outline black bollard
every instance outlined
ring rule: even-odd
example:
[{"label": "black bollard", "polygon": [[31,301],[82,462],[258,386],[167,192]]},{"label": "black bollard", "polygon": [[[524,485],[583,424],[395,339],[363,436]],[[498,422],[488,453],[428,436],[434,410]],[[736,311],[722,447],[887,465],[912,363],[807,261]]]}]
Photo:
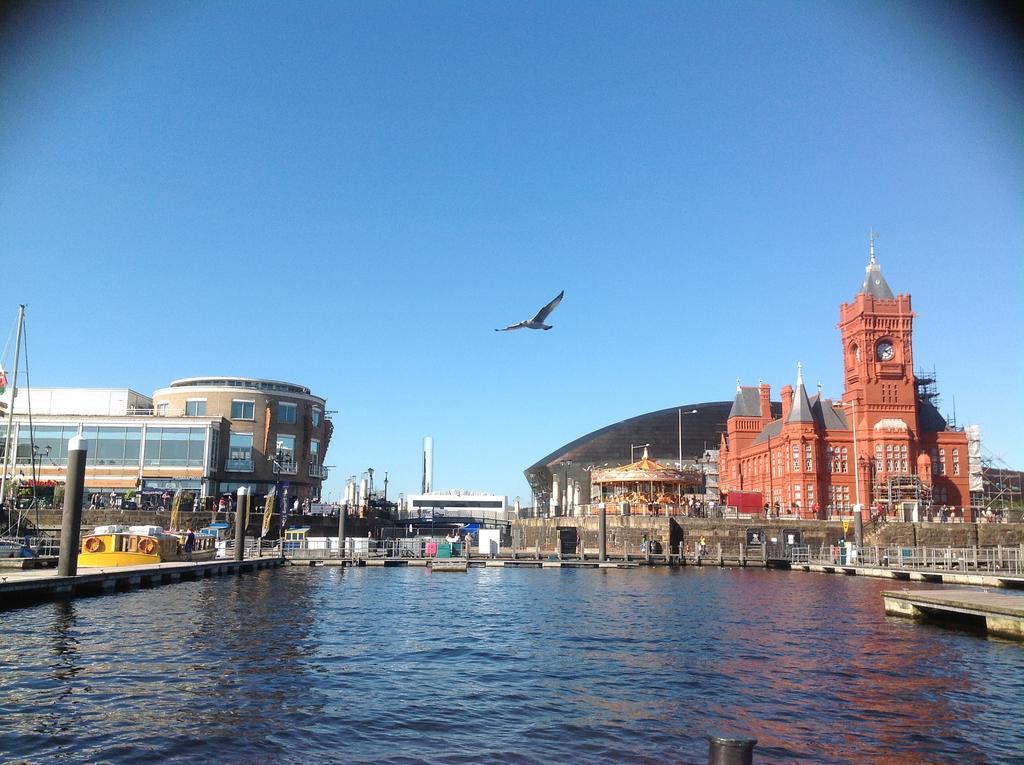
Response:
[{"label": "black bollard", "polygon": [[599,561],[604,563],[607,559],[606,523],[606,508],[605,503],[601,502],[599,506]]},{"label": "black bollard", "polygon": [[854,517],[854,537],[858,550],[863,546],[863,521],[862,514],[858,507]]},{"label": "black bollard", "polygon": [[62,520],[61,538],[58,565],[58,576],[76,576],[80,539],[80,531],[84,492],[84,479],[88,444],[88,440],[76,435],[68,441],[68,463]]},{"label": "black bollard", "polygon": [[752,765],[753,759],[753,750],[758,740],[750,738],[732,738],[716,735],[708,735],[709,745],[708,765]]},{"label": "black bollard", "polygon": [[338,513],[338,556],[342,561],[342,565],[344,565],[345,555],[345,516],[348,515],[348,503],[346,502],[341,508]]},{"label": "black bollard", "polygon": [[235,515],[235,542],[234,561],[242,561],[244,558],[245,530],[245,508],[247,489],[243,486],[238,488]]}]

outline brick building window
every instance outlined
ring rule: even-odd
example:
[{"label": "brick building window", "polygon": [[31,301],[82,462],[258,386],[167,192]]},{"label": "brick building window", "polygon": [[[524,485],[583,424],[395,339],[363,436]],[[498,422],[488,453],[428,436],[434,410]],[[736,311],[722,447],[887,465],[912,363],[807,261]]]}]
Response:
[{"label": "brick building window", "polygon": [[297,421],[297,404],[286,402],[278,402],[278,421],[283,424],[295,424]]},{"label": "brick building window", "polygon": [[233,400],[231,404],[231,419],[244,420],[254,420],[254,401],[240,400]]},{"label": "brick building window", "polygon": [[798,444],[792,444],[791,450],[792,454],[792,469],[794,472],[798,472],[800,468],[800,449]]},{"label": "brick building window", "polygon": [[842,458],[842,466],[841,473],[848,473],[848,450],[845,446],[841,448]]}]

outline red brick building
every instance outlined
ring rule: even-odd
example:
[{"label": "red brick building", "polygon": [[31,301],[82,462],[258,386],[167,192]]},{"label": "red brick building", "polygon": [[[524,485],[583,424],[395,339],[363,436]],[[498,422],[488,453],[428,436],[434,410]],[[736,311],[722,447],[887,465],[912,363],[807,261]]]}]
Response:
[{"label": "red brick building", "polygon": [[758,387],[738,386],[720,446],[719,465],[721,491],[758,491],[772,508],[809,518],[834,513],[851,513],[858,500],[866,517],[869,507],[901,512],[916,505],[922,513],[934,506],[964,507],[969,504],[967,438],[962,430],[950,427],[935,407],[925,382],[913,374],[913,314],[910,294],[893,295],[876,260],[873,243],[865,280],[852,302],[839,306],[845,389],[840,402],[807,393],[798,364],[796,388],[787,385],[780,391],[782,402],[781,418],[773,418],[770,386],[762,382]]}]

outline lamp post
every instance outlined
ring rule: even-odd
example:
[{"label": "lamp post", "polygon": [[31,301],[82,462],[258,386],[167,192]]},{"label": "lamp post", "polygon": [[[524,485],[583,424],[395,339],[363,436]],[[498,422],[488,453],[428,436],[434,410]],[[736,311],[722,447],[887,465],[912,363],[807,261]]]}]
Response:
[{"label": "lamp post", "polygon": [[634,460],[635,449],[640,448],[647,448],[651,446],[650,442],[645,444],[635,445],[631,444],[630,448],[631,452],[631,456],[630,458],[631,464]]},{"label": "lamp post", "polygon": [[38,478],[39,471],[37,466],[41,466],[42,456],[49,457],[52,447],[48,444],[41,453],[37,445],[33,444],[32,449],[32,479],[33,483],[32,490],[32,502],[35,509],[35,523],[37,530],[39,526],[39,503],[37,494]]},{"label": "lamp post", "polygon": [[[678,411],[678,447],[679,469],[681,472],[683,468],[682,430],[682,418],[684,414],[689,415],[696,414],[698,410],[694,409],[685,412],[680,408]],[[682,492],[679,493],[680,505],[682,504]]]},{"label": "lamp post", "polygon": [[855,513],[861,513],[862,509],[860,487],[860,469],[861,469],[859,457],[857,435],[856,408],[856,399],[852,399],[848,402],[842,402],[844,407],[849,403],[851,410],[851,427],[853,438],[853,460],[855,483]]}]

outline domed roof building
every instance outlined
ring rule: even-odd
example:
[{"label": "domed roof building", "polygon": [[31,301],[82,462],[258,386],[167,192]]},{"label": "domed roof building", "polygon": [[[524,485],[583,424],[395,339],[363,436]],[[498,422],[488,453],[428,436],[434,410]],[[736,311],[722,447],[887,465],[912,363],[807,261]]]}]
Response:
[{"label": "domed roof building", "polygon": [[693,491],[718,499],[716,457],[720,435],[724,432],[733,401],[716,401],[682,405],[647,413],[605,426],[560,447],[527,468],[524,473],[533,493],[536,506],[548,512],[554,503],[560,513],[591,503],[592,475],[593,470],[629,465],[634,462],[638,448],[646,446],[651,459],[667,467],[680,469],[680,450],[683,468],[700,469],[704,476],[703,485]]}]

